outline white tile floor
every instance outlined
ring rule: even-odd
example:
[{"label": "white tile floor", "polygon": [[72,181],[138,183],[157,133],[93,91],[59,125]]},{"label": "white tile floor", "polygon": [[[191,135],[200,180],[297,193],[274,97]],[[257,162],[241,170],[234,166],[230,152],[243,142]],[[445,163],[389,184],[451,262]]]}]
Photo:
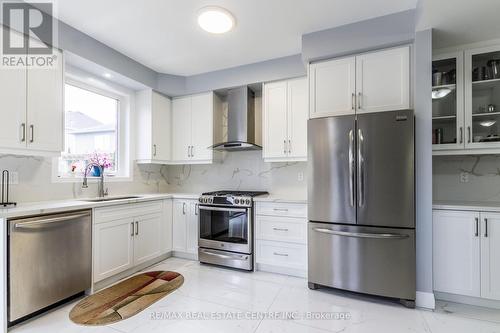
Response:
[{"label": "white tile floor", "polygon": [[[383,300],[323,289],[315,291],[309,290],[305,279],[261,272],[247,273],[200,264],[196,262],[171,258],[147,270],[174,270],[184,275],[185,281],[182,287],[132,318],[104,327],[86,327],[73,324],[67,316],[73,304],[67,305],[12,329],[13,333],[63,333],[88,333],[198,332],[235,332],[239,333],[254,332],[312,333],[329,332],[380,332],[389,333],[393,332],[472,333],[485,333],[500,332],[500,310],[495,310],[444,303],[440,303],[436,312],[407,309],[398,304]],[[204,313],[244,315],[251,311],[269,313],[290,311],[296,315],[309,312],[346,313],[350,314],[350,319],[316,319],[298,318],[282,320],[276,319],[245,319],[227,318],[223,320],[212,319],[194,320],[161,318],[167,314],[178,313]],[[156,314],[157,320],[151,317]]]}]

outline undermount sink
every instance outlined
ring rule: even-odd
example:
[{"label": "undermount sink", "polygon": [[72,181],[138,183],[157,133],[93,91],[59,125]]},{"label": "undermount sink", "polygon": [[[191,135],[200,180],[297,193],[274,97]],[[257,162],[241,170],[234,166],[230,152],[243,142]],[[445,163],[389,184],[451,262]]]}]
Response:
[{"label": "undermount sink", "polygon": [[86,199],[81,200],[81,201],[92,202],[103,202],[120,200],[133,199],[137,199],[141,197],[139,196],[120,196],[118,197],[106,197],[102,198]]}]

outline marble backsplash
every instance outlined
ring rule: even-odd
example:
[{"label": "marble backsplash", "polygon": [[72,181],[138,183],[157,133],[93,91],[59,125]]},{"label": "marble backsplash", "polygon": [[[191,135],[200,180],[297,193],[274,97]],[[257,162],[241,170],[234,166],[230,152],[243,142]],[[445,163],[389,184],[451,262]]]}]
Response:
[{"label": "marble backsplash", "polygon": [[[500,155],[481,155],[477,156],[434,156],[433,161],[433,201],[489,201],[500,202]],[[467,174],[468,182],[461,182],[461,173]]]},{"label": "marble backsplash", "polygon": [[[266,190],[274,194],[283,194],[300,198],[306,198],[307,187],[305,178],[307,163],[303,162],[275,163],[265,163],[262,158],[262,151],[239,152],[223,153],[220,160],[210,165],[181,165],[171,166],[149,165],[133,165],[133,181],[116,181],[108,178],[105,185],[109,190],[110,195],[121,195],[137,193],[165,193],[172,192],[195,193],[225,189],[236,190]],[[83,189],[80,182],[52,182],[52,158],[26,156],[0,155],[0,170],[7,169],[18,173],[19,184],[11,185],[10,194],[10,200],[18,202],[28,202],[52,200],[60,200],[93,197],[97,196],[97,183],[89,183],[89,188]],[[298,180],[299,173],[303,176],[304,180]]]},{"label": "marble backsplash", "polygon": [[[221,160],[210,165],[190,165],[168,166],[166,176],[170,192],[193,192],[197,193],[224,189],[233,190],[266,190],[271,193],[305,198],[307,193],[306,176],[307,162],[267,163],[262,160],[262,151],[244,151],[242,152],[235,152],[223,153]],[[299,180],[299,174],[303,175],[304,179]]]},{"label": "marble backsplash", "polygon": [[[83,189],[80,181],[76,182],[52,182],[52,158],[26,156],[0,155],[0,171],[6,169],[17,172],[19,177],[19,184],[11,185],[10,190],[10,197],[11,201],[22,202],[28,202],[52,200],[59,200],[92,197],[97,196],[97,183],[89,182],[89,188]],[[107,181],[105,186],[109,189],[109,195],[122,195],[134,193],[159,193],[168,191],[166,176],[166,167],[155,165],[133,165],[133,179],[130,181]]]}]

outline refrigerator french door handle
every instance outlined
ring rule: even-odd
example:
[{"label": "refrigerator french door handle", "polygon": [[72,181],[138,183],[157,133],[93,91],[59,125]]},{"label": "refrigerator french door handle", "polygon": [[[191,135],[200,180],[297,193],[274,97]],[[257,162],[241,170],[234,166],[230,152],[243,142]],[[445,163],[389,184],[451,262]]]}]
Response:
[{"label": "refrigerator french door handle", "polygon": [[358,145],[357,143],[358,151],[358,202],[358,206],[361,207],[364,205],[364,166],[363,147],[364,139],[362,130],[358,128]]},{"label": "refrigerator french door handle", "polygon": [[409,237],[409,235],[405,234],[382,233],[365,233],[353,232],[339,231],[326,228],[313,228],[313,230],[322,233],[334,235],[339,236],[359,238],[385,239],[404,239]]},{"label": "refrigerator french door handle", "polygon": [[354,207],[355,198],[354,189],[354,176],[355,178],[354,167],[355,162],[354,155],[354,133],[352,129],[351,129],[348,134],[349,138],[349,151],[348,155],[349,161],[349,181],[350,199],[350,203],[351,207]]}]

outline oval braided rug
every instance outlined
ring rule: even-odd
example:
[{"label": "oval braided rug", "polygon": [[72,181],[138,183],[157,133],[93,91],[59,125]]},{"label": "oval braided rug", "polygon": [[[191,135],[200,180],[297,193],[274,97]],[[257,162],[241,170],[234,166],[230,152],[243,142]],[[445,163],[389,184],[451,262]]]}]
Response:
[{"label": "oval braided rug", "polygon": [[171,293],[182,285],[184,281],[183,276],[179,273],[168,271],[155,271],[141,274],[131,277],[117,284],[102,290],[92,295],[87,297],[74,306],[69,315],[71,320],[77,324],[86,325],[104,325],[114,323],[130,317],[140,312],[152,304]]}]

